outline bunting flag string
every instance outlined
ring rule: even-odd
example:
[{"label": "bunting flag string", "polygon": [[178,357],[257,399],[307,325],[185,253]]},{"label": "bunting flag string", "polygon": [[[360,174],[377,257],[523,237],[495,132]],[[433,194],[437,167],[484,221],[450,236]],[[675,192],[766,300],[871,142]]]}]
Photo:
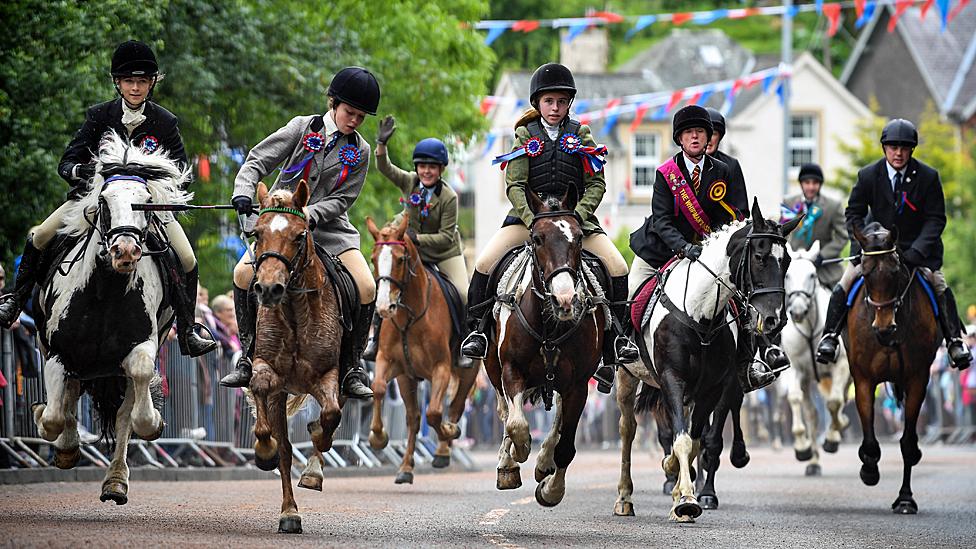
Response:
[{"label": "bunting flag string", "polygon": [[935,4],[940,14],[943,29],[969,4],[970,0],[850,0],[839,2],[827,2],[816,0],[815,3],[788,7],[784,5],[734,9],[720,9],[700,11],[651,14],[626,16],[607,11],[597,11],[582,17],[572,18],[509,20],[484,20],[471,25],[474,29],[487,31],[484,44],[490,45],[507,31],[528,33],[542,28],[567,29],[563,42],[571,42],[590,27],[627,24],[632,26],[625,34],[625,40],[629,40],[655,23],[668,23],[679,26],[689,23],[697,25],[707,25],[722,19],[739,19],[755,16],[783,16],[794,17],[800,13],[814,12],[825,16],[829,22],[827,36],[833,36],[837,31],[841,16],[841,10],[853,8],[857,28],[861,28],[871,19],[879,6],[895,6],[895,12],[889,22],[888,31],[892,32],[898,20],[909,7],[921,5],[920,18],[924,20],[929,9]]}]

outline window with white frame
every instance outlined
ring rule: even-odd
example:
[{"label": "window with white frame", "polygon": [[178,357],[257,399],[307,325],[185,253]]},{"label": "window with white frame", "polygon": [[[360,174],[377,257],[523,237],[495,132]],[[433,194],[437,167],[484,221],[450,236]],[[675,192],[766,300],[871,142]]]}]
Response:
[{"label": "window with white frame", "polygon": [[808,114],[795,114],[791,116],[789,158],[791,172],[795,175],[803,164],[819,162],[818,140],[819,128],[819,119],[816,115]]},{"label": "window with white frame", "polygon": [[635,132],[632,136],[631,160],[633,169],[631,178],[632,184],[632,191],[637,194],[650,195],[655,179],[655,172],[660,162],[661,152],[660,134],[652,132]]}]

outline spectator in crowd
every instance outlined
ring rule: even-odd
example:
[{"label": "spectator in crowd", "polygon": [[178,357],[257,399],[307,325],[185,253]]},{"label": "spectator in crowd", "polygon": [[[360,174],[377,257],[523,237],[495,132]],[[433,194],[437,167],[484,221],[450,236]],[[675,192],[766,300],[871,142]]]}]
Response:
[{"label": "spectator in crowd", "polygon": [[210,307],[215,318],[215,336],[220,343],[226,357],[230,358],[241,349],[241,345],[238,336],[237,324],[233,299],[224,293],[215,297],[211,303]]}]

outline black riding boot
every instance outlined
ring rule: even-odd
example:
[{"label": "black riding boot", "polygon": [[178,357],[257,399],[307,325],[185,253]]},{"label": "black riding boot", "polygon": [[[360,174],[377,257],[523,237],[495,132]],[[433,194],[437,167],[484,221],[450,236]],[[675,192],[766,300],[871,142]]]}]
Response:
[{"label": "black riding boot", "polygon": [[375,361],[378,351],[378,342],[383,318],[378,313],[374,312],[372,320],[372,327],[366,347],[362,355],[362,359],[369,361]]},{"label": "black riding boot", "polygon": [[971,365],[971,356],[970,351],[961,338],[962,334],[962,324],[958,314],[956,303],[951,289],[947,288],[945,292],[937,298],[941,313],[939,317],[940,323],[946,343],[947,349],[952,365],[960,370],[964,370]]},{"label": "black riding boot", "polygon": [[611,308],[611,312],[617,321],[614,325],[616,336],[614,342],[614,348],[618,364],[634,362],[640,359],[639,351],[637,347],[626,334],[626,327],[629,322],[629,315],[630,307],[628,303],[628,276],[624,275],[611,278],[614,303]]},{"label": "black riding boot", "polygon": [[839,337],[847,318],[847,292],[839,284],[834,287],[831,295],[826,315],[824,334],[818,346],[816,359],[818,363],[827,364],[836,361],[839,342]]},{"label": "black riding boot", "polygon": [[368,304],[360,305],[359,312],[350,337],[349,352],[343,354],[343,366],[342,393],[347,397],[360,400],[371,400],[374,394],[369,387],[370,380],[361,360],[365,346],[375,307],[375,301]]},{"label": "black riding boot", "polygon": [[761,346],[766,347],[762,351],[763,360],[772,372],[777,376],[783,371],[789,368],[791,364],[788,357],[780,346],[781,338],[781,334],[765,340]]},{"label": "black riding boot", "polygon": [[225,376],[220,380],[220,384],[227,387],[247,387],[251,378],[252,370],[251,360],[253,356],[255,340],[257,308],[257,303],[252,302],[247,290],[243,290],[234,285],[233,292],[235,310],[238,326],[238,335],[242,348],[240,357],[237,362],[235,371]]},{"label": "black riding boot", "polygon": [[773,370],[765,364],[753,359],[755,347],[758,343],[753,336],[747,334],[740,330],[739,338],[741,342],[751,340],[751,346],[752,351],[748,353],[739,353],[740,359],[736,366],[736,372],[739,383],[743,393],[748,393],[769,385],[775,381],[777,377]]},{"label": "black riding boot", "polygon": [[212,339],[202,337],[194,331],[203,326],[195,322],[195,314],[198,280],[198,267],[194,266],[191,271],[184,273],[184,284],[181,295],[175,296],[177,332],[181,354],[192,357],[202,356],[216,349],[217,343]]},{"label": "black riding boot", "polygon": [[43,276],[41,261],[42,251],[34,247],[32,237],[29,237],[25,245],[17,273],[14,287],[12,291],[0,297],[0,327],[7,330],[18,319],[21,311],[27,303],[39,277]]},{"label": "black riding boot", "polygon": [[467,325],[470,332],[461,344],[461,355],[473,359],[484,359],[487,354],[488,341],[484,331],[483,321],[487,316],[491,306],[485,305],[487,287],[489,279],[488,275],[475,271],[469,286],[468,293]]}]

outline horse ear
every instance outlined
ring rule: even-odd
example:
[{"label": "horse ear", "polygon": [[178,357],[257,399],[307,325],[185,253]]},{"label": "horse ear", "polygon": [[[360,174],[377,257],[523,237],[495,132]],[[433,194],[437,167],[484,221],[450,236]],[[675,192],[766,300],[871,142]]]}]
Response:
[{"label": "horse ear", "polygon": [[402,239],[403,236],[409,225],[409,219],[410,215],[408,211],[403,211],[401,217],[400,222],[396,229],[397,231],[398,239]]},{"label": "horse ear", "polygon": [[297,209],[302,209],[307,205],[309,197],[309,190],[306,180],[302,179],[294,192],[292,198],[293,207]]},{"label": "horse ear", "polygon": [[866,238],[863,233],[861,228],[855,227],[852,234],[855,240],[859,243],[862,248],[864,248],[866,244]]},{"label": "horse ear", "polygon": [[366,223],[367,229],[375,241],[379,241],[379,230],[370,216],[366,216]]},{"label": "horse ear", "polygon": [[765,224],[765,218],[764,218],[758,203],[758,197],[754,197],[753,206],[752,204],[751,213],[754,225]]},{"label": "horse ear", "polygon": [[790,258],[794,260],[797,259],[800,254],[800,252],[795,251],[792,246],[788,241],[786,244],[786,249],[788,254]]},{"label": "horse ear", "polygon": [[526,190],[526,194],[530,211],[534,214],[539,212],[543,208],[544,204],[543,202],[537,194],[531,190]]},{"label": "horse ear", "polygon": [[263,182],[259,182],[257,190],[257,197],[261,208],[267,208],[270,202],[268,188]]},{"label": "horse ear", "polygon": [[819,239],[816,239],[807,252],[810,257],[810,259],[814,259],[820,254],[821,246]]},{"label": "horse ear", "polygon": [[565,210],[575,210],[579,200],[579,194],[576,185],[571,184],[567,186],[567,189],[560,201],[562,203]]},{"label": "horse ear", "polygon": [[889,233],[889,243],[894,246],[898,243],[899,239],[899,234],[897,225],[894,225]]},{"label": "horse ear", "polygon": [[781,227],[782,235],[784,237],[790,234],[802,221],[805,216],[805,213],[800,213],[793,219],[780,226]]}]

